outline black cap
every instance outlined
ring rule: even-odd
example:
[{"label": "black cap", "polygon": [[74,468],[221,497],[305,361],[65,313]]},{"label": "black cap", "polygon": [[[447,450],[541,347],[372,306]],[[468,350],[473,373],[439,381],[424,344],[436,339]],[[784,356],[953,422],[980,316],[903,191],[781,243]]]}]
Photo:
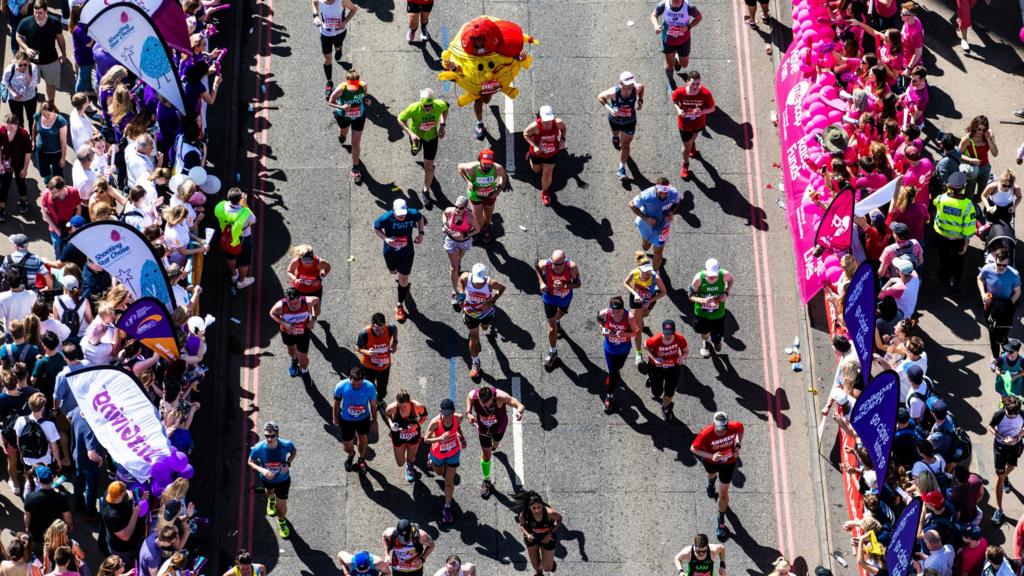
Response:
[{"label": "black cap", "polygon": [[171,521],[180,514],[182,506],[180,500],[174,499],[170,499],[164,506],[163,515],[164,521]]},{"label": "black cap", "polygon": [[1020,352],[1022,346],[1022,342],[1018,339],[1014,338],[1010,338],[1009,340],[1002,345],[1002,349],[1007,352]]},{"label": "black cap", "polygon": [[948,413],[948,408],[944,400],[937,399],[928,407],[937,420],[941,420],[945,419]]},{"label": "black cap", "polygon": [[675,332],[676,328],[676,324],[674,320],[670,319],[665,319],[662,324],[662,332]]},{"label": "black cap", "polygon": [[898,423],[902,423],[904,424],[909,422],[911,418],[909,411],[903,406],[899,406],[897,412],[896,419]]},{"label": "black cap", "polygon": [[395,530],[397,534],[405,539],[411,538],[412,530],[412,524],[409,520],[405,519],[400,519],[396,526]]},{"label": "black cap", "polygon": [[620,300],[622,299],[612,299],[609,303],[609,307],[612,309],[624,309],[624,303]]},{"label": "black cap", "polygon": [[455,406],[453,401],[449,398],[446,398],[441,401],[440,406],[440,411],[442,415],[447,416],[454,414],[455,410]]},{"label": "black cap", "polygon": [[920,365],[916,364],[912,364],[907,368],[906,373],[907,377],[909,381],[916,385],[921,383],[924,378],[924,372]]},{"label": "black cap", "polygon": [[906,237],[909,233],[909,227],[905,223],[894,221],[889,226],[892,232],[896,235],[900,237]]}]

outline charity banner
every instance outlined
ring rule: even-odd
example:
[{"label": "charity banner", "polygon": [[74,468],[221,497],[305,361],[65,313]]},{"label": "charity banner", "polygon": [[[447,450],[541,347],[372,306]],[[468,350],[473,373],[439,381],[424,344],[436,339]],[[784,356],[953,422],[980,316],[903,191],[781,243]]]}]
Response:
[{"label": "charity banner", "polygon": [[840,254],[849,251],[853,242],[854,191],[850,188],[845,188],[833,197],[826,210],[819,224],[815,237],[815,245],[822,247],[827,253]]},{"label": "charity banner", "polygon": [[67,374],[67,383],[78,403],[80,412],[100,443],[110,454],[112,458],[141,483],[150,479],[153,464],[170,455],[170,445],[155,407],[142,390],[142,386],[131,373],[121,367],[103,366],[90,366]]},{"label": "charity banner", "polygon": [[[89,36],[104,48],[109,54],[146,84],[151,87],[183,114],[187,114],[184,103],[183,89],[176,65],[171,58],[171,52],[160,31],[146,9],[132,2],[125,1],[104,5],[104,0],[91,0],[86,6],[99,6],[99,10],[90,10],[90,18],[86,17],[83,8],[83,22],[87,23]],[[163,3],[176,3],[176,0],[167,0]]]},{"label": "charity banner", "polygon": [[890,369],[874,377],[858,398],[850,416],[850,423],[869,455],[880,483],[885,477],[890,457],[892,442],[894,435],[900,383],[898,374]]},{"label": "charity banner", "polygon": [[879,289],[876,271],[870,262],[864,261],[856,270],[849,284],[845,297],[843,309],[843,319],[850,339],[855,349],[862,368],[861,373],[866,385],[870,377],[870,370],[874,345],[876,310],[875,305],[877,294]]},{"label": "charity banner", "polygon": [[169,310],[175,310],[175,303],[172,291],[161,262],[156,256],[147,240],[134,228],[119,221],[103,221],[91,223],[79,229],[70,237],[69,242],[128,289],[134,300],[148,296],[157,299]]},{"label": "charity banner", "polygon": [[802,103],[812,85],[800,71],[802,63],[797,43],[792,43],[783,56],[775,78],[775,93],[777,105],[778,126],[782,157],[783,185],[789,230],[791,234],[795,258],[798,288],[802,301],[807,304],[821,289],[825,282],[825,266],[822,260],[815,256],[815,233],[821,220],[821,210],[814,204],[805,203],[804,196],[810,185],[812,173],[803,160],[808,154],[805,137],[807,133],[805,123],[807,119]]},{"label": "charity banner", "polygon": [[175,338],[173,325],[168,311],[160,301],[152,297],[143,297],[133,302],[122,314],[115,325],[130,337],[137,340],[165,359],[171,361],[179,359],[180,353]]},{"label": "charity banner", "polygon": [[898,175],[892,180],[880,188],[861,200],[855,205],[854,214],[859,217],[863,217],[873,210],[890,203],[894,195],[902,180],[902,175]]},{"label": "charity banner", "polygon": [[122,3],[135,5],[148,15],[163,38],[169,46],[181,52],[192,53],[189,37],[187,18],[180,3],[175,0],[88,0],[83,7],[81,16],[82,22],[89,22],[98,15],[104,8]]},{"label": "charity banner", "polygon": [[886,551],[886,565],[891,576],[907,576],[913,559],[914,548],[922,508],[920,498],[914,498],[904,509],[893,530],[893,535],[889,546]]}]

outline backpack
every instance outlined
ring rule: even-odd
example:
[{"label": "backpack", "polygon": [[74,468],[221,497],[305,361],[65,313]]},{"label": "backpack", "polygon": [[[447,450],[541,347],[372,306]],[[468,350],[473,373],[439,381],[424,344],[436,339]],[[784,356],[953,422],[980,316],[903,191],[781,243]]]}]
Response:
[{"label": "backpack", "polygon": [[12,409],[10,412],[3,416],[2,423],[0,423],[0,433],[7,439],[11,439],[15,438],[15,425],[19,417],[27,411],[27,397],[23,403],[21,409]]},{"label": "backpack", "polygon": [[19,352],[17,359],[16,360],[13,352],[15,344],[11,343],[4,345],[5,356],[0,361],[6,368],[13,368],[15,361],[25,363],[29,352],[31,349],[31,345],[27,343],[22,343],[22,348]]},{"label": "backpack", "polygon": [[242,250],[241,242],[235,246],[233,242],[232,223],[227,223],[221,231],[219,242],[219,246],[221,251],[227,254],[239,256]]},{"label": "backpack", "polygon": [[[3,264],[4,271],[15,270],[21,279],[22,287],[27,290],[34,289],[29,283],[27,269],[25,265],[29,258],[33,256],[30,252],[25,252],[24,257],[17,262],[14,262],[11,253],[4,257]],[[0,291],[9,291],[11,288],[5,274],[0,274]]]},{"label": "backpack", "polygon": [[[80,332],[81,318],[78,312],[85,301],[84,297],[82,300],[78,302],[74,308],[69,308],[65,307],[63,300],[57,299],[59,305],[62,310],[60,318],[60,322],[70,329],[70,334],[72,338],[77,338]],[[72,295],[72,301],[76,300]]]},{"label": "backpack", "polygon": [[25,419],[25,425],[17,439],[18,447],[23,457],[36,459],[45,457],[49,449],[49,442],[43,429],[40,422],[26,416]]},{"label": "backpack", "polygon": [[953,431],[953,442],[952,453],[949,462],[954,463],[966,462],[970,460],[972,453],[972,442],[966,430],[960,426],[956,426]]},{"label": "backpack", "polygon": [[917,243],[917,240],[909,240],[905,246],[896,245],[894,258],[903,258],[911,262],[916,270],[920,264],[914,252],[914,248]]}]

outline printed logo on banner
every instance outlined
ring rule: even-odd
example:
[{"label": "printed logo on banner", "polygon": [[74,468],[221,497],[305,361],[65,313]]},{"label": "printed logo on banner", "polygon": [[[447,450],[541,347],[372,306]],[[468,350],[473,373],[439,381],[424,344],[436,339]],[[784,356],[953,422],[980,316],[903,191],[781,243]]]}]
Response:
[{"label": "printed logo on banner", "polygon": [[853,409],[850,422],[868,453],[879,478],[885,478],[890,456],[895,427],[896,414],[899,401],[899,377],[893,370],[888,370],[873,378],[863,391]]},{"label": "printed logo on banner", "polygon": [[120,18],[122,25],[114,34],[109,37],[107,41],[109,50],[113,50],[119,46],[121,42],[129,36],[135,31],[135,27],[130,23],[128,13],[123,11],[122,10]]},{"label": "printed logo on banner", "polygon": [[921,498],[914,498],[905,508],[895,526],[890,544],[886,551],[886,565],[891,576],[906,576],[911,566],[916,539],[916,535],[921,513]]},{"label": "printed logo on banner", "polygon": [[853,344],[862,367],[861,373],[865,383],[868,382],[873,351],[876,313],[875,304],[878,287],[877,275],[874,268],[870,262],[863,262],[856,270],[851,280],[845,299],[843,317],[850,339]]},{"label": "printed logo on banner", "polygon": [[137,340],[167,360],[177,360],[180,355],[174,336],[174,328],[169,314],[163,304],[153,297],[143,297],[130,305],[117,322],[117,327],[125,332],[128,336]]}]

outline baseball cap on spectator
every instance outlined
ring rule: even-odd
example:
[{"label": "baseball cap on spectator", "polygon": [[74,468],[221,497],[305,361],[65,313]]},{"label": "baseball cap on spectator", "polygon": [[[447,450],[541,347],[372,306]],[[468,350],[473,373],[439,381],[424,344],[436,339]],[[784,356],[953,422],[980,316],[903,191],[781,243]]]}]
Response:
[{"label": "baseball cap on spectator", "polygon": [[900,406],[897,411],[896,420],[898,423],[902,423],[904,424],[909,422],[911,418],[909,411],[904,406]]},{"label": "baseball cap on spectator", "polygon": [[449,398],[446,398],[441,401],[440,406],[440,411],[443,416],[450,416],[454,414],[455,410],[455,406],[453,401]]},{"label": "baseball cap on spectator", "polygon": [[924,372],[920,365],[916,364],[912,364],[907,368],[906,373],[908,380],[915,385],[920,385],[924,378]]},{"label": "baseball cap on spectator", "polygon": [[906,275],[911,275],[914,270],[914,263],[907,259],[902,257],[898,257],[893,260],[892,263],[901,274]]},{"label": "baseball cap on spectator", "polygon": [[1018,339],[1014,338],[1010,338],[1002,345],[1002,349],[1007,352],[1020,352],[1022,346],[1022,342]]},{"label": "baseball cap on spectator", "polygon": [[922,495],[922,500],[925,505],[931,508],[941,508],[944,504],[944,498],[942,494],[939,490],[932,490],[934,491],[927,492]]},{"label": "baseball cap on spectator", "polygon": [[948,413],[948,409],[946,404],[944,400],[937,399],[928,407],[937,420],[941,420],[945,419]]},{"label": "baseball cap on spectator", "polygon": [[407,204],[404,199],[398,198],[393,203],[393,211],[395,215],[400,217],[405,216],[408,212]]},{"label": "baseball cap on spectator", "polygon": [[880,209],[874,209],[869,212],[869,220],[872,226],[875,226],[883,223],[885,219],[885,215]]},{"label": "baseball cap on spectator", "polygon": [[966,527],[964,531],[963,536],[968,539],[978,541],[981,537],[981,527],[971,524]]},{"label": "baseball cap on spectator", "polygon": [[105,499],[107,503],[116,503],[125,493],[127,489],[125,484],[119,480],[110,483],[107,488]]},{"label": "baseball cap on spectator", "polygon": [[833,387],[832,391],[830,394],[831,398],[839,405],[844,406],[848,404],[850,400],[848,394],[841,388],[837,387]]},{"label": "baseball cap on spectator", "polygon": [[48,485],[52,483],[53,477],[53,473],[51,469],[45,465],[41,464],[37,464],[34,469],[34,473],[36,478],[43,484]]},{"label": "baseball cap on spectator", "polygon": [[84,226],[88,223],[81,215],[76,215],[71,218],[67,224],[68,228],[79,228]]},{"label": "baseball cap on spectator", "polygon": [[65,275],[60,281],[64,288],[70,291],[79,288],[79,283],[76,277],[68,275]]},{"label": "baseball cap on spectator", "polygon": [[898,237],[902,238],[906,237],[909,233],[909,228],[906,224],[902,222],[894,221],[889,226],[891,231]]},{"label": "baseball cap on spectator", "polygon": [[14,246],[18,247],[22,247],[26,246],[29,242],[28,236],[22,233],[16,233],[18,234],[11,235],[9,239]]},{"label": "baseball cap on spectator", "polygon": [[163,517],[165,521],[169,522],[175,519],[180,514],[182,506],[180,500],[176,499],[170,499],[164,506],[163,513]]}]

